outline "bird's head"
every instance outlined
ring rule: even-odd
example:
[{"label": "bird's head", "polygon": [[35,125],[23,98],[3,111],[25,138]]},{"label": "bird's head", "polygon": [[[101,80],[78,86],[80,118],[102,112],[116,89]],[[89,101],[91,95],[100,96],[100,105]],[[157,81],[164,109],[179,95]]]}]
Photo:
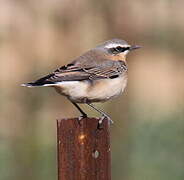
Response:
[{"label": "bird's head", "polygon": [[129,45],[126,41],[119,39],[114,39],[107,41],[102,44],[96,47],[98,48],[105,53],[105,55],[109,57],[110,59],[115,60],[126,60],[126,55],[131,51],[136,49],[141,48],[141,46],[135,45]]}]

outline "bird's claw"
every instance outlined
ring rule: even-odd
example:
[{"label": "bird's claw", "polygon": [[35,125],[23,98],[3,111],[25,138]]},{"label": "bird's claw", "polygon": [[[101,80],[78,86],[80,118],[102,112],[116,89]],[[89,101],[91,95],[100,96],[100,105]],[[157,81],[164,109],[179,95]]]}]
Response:
[{"label": "bird's claw", "polygon": [[104,119],[107,119],[109,124],[113,124],[114,123],[110,117],[105,115],[101,115],[103,116],[99,119],[97,129],[102,130],[100,129],[104,129],[101,127]]},{"label": "bird's claw", "polygon": [[82,115],[78,117],[78,120],[81,121],[82,119],[88,117],[86,116]]},{"label": "bird's claw", "polygon": [[82,115],[78,117],[78,121],[79,125],[81,125],[80,121],[84,118],[87,118],[87,115]]},{"label": "bird's claw", "polygon": [[106,115],[102,115],[102,116],[99,121],[99,123],[102,123],[104,119],[107,119],[109,123],[109,124],[113,124],[114,123],[112,119],[108,116]]}]

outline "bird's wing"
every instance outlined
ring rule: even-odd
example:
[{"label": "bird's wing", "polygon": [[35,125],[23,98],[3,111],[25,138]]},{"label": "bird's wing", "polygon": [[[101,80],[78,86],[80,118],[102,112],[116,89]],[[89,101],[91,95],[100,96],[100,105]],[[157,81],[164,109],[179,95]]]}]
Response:
[{"label": "bird's wing", "polygon": [[85,72],[90,74],[89,80],[90,79],[94,80],[97,79],[108,78],[112,79],[117,77],[123,73],[125,73],[127,70],[127,66],[125,62],[123,61],[110,61],[108,60],[106,61],[99,66],[94,67],[90,68],[89,66],[89,68],[85,68],[83,69]]},{"label": "bird's wing", "polygon": [[116,61],[106,60],[101,63],[97,65],[91,65],[72,63],[69,64],[61,67],[56,70],[52,73],[44,77],[39,79],[36,81],[32,83],[29,83],[29,85],[38,86],[49,84],[54,84],[59,82],[68,81],[74,81],[91,80],[102,79],[106,78],[110,78],[112,79],[117,77],[123,73],[127,71],[127,66],[124,61]]}]

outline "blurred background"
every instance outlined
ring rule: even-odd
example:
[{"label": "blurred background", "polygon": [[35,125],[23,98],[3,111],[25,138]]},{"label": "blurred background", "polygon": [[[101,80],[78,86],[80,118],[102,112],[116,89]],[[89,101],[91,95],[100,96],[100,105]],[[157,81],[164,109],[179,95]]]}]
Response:
[{"label": "blurred background", "polygon": [[[56,179],[57,175],[56,164],[56,119],[64,117],[74,117],[79,115],[75,108],[63,97],[58,95],[53,89],[47,88],[31,89],[20,87],[21,83],[31,81],[52,71],[70,61],[84,52],[104,41],[113,38],[121,38],[132,44],[142,45],[144,48],[131,53],[128,58],[129,70],[129,83],[124,94],[119,98],[98,106],[106,111],[111,116],[115,123],[111,126],[112,158],[112,175],[114,180],[184,180],[184,85],[183,81],[184,73],[184,52],[183,48],[184,36],[184,21],[183,0],[156,0],[152,1],[140,0],[127,1],[123,0],[82,0],[78,1],[74,0],[0,0],[0,7],[0,180],[25,180]],[[83,105],[81,106],[92,116],[99,116]]]}]

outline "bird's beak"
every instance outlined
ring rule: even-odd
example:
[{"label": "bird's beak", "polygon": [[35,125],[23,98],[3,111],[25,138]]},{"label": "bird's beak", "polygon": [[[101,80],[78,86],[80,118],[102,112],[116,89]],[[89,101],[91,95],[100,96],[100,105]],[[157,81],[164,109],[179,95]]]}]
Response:
[{"label": "bird's beak", "polygon": [[137,49],[142,48],[142,46],[136,45],[132,45],[129,50],[131,51]]}]

